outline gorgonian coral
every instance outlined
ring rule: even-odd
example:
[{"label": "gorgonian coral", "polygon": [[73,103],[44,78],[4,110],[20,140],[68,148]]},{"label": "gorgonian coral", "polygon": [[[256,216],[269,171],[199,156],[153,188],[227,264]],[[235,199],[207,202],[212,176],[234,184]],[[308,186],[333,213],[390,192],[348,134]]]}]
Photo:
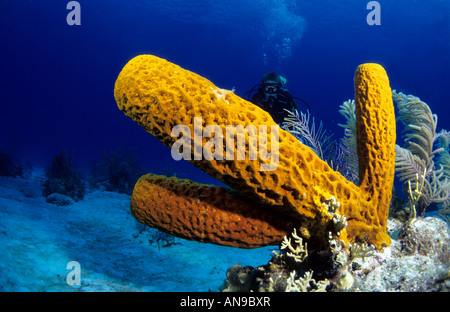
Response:
[{"label": "gorgonian coral", "polygon": [[433,114],[429,106],[418,98],[414,96],[397,93],[394,89],[393,94],[393,99],[397,104],[399,117],[398,118],[405,126],[403,133],[404,147],[396,146],[396,171],[406,190],[411,186],[411,189],[416,189],[420,183],[424,183],[416,207],[419,215],[423,215],[426,209],[430,204],[435,203],[440,205],[444,208],[450,206],[450,161],[449,152],[450,134],[447,130],[436,131],[438,119],[437,115]]}]

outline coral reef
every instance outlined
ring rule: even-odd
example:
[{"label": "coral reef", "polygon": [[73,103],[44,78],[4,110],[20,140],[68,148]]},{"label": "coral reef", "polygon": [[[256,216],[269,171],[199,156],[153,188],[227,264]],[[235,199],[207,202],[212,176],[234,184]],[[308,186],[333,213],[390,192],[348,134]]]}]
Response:
[{"label": "coral reef", "polygon": [[80,174],[73,169],[72,163],[73,155],[69,155],[64,149],[59,154],[54,157],[50,165],[46,169],[45,175],[46,179],[43,184],[43,196],[46,197],[53,193],[57,193],[65,195],[76,201],[83,199],[85,192],[85,182],[80,178]]},{"label": "coral reef", "polygon": [[399,119],[405,126],[403,138],[404,140],[404,147],[396,146],[396,171],[401,181],[403,182],[404,192],[412,196],[410,189],[417,190],[420,183],[424,185],[420,189],[419,196],[416,201],[412,200],[410,207],[414,216],[416,209],[418,215],[423,215],[427,207],[432,203],[437,203],[443,208],[449,207],[450,203],[450,158],[448,153],[450,140],[450,133],[444,129],[437,133],[437,115],[433,114],[429,106],[418,98],[411,95],[406,95],[402,93],[397,93],[394,89],[393,94],[393,99],[397,103],[399,115]]},{"label": "coral reef", "polygon": [[356,243],[346,246],[330,236],[329,243],[326,249],[310,251],[294,231],[291,235],[294,241],[286,236],[278,251],[274,251],[271,259],[268,264],[256,267],[237,265],[231,266],[227,272],[222,291],[287,292],[307,292],[330,291],[334,292],[351,291],[355,292],[390,291],[404,292],[419,291],[450,291],[450,273],[449,268],[450,262],[450,234],[445,222],[437,218],[429,217],[425,218],[419,217],[408,226],[393,219],[389,221],[389,227],[393,236],[392,245],[380,251],[369,245]]},{"label": "coral reef", "polygon": [[352,291],[384,291],[419,292],[443,291],[448,292],[450,288],[450,273],[449,269],[450,261],[450,236],[447,225],[443,220],[433,217],[419,217],[407,226],[393,219],[389,221],[389,227],[398,232],[391,246],[382,253],[376,252],[368,260],[356,262],[360,265],[354,267],[351,271],[355,278],[355,282]]},{"label": "coral reef", "polygon": [[[355,76],[355,98],[357,119],[360,187],[355,185],[333,170],[310,149],[302,144],[288,132],[279,129],[267,112],[237,96],[232,92],[218,88],[207,79],[160,58],[149,55],[142,55],[134,58],[123,68],[116,81],[114,93],[118,108],[170,148],[178,140],[171,134],[175,126],[184,125],[188,133],[200,134],[201,149],[225,146],[232,148],[233,156],[239,151],[238,140],[226,140],[225,136],[214,137],[213,143],[207,140],[212,135],[210,125],[215,125],[225,133],[226,125],[235,125],[247,130],[234,135],[249,137],[249,126],[263,126],[278,133],[264,136],[260,133],[256,133],[260,149],[267,152],[277,139],[279,144],[279,162],[274,167],[270,160],[258,154],[258,159],[231,160],[225,152],[213,159],[199,155],[199,146],[190,150],[189,157],[191,163],[258,203],[269,205],[277,218],[286,217],[296,223],[302,236],[311,242],[316,240],[318,244],[325,242],[333,216],[324,203],[333,196],[342,204],[338,212],[348,218],[347,231],[342,231],[340,239],[346,242],[355,240],[370,242],[379,248],[388,245],[390,240],[385,231],[394,173],[395,156],[394,152],[396,132],[394,111],[388,78],[383,68],[377,64],[364,64],[358,67]],[[197,222],[188,223],[196,228],[184,228],[182,237],[189,233],[191,239],[202,240],[204,236],[219,237],[209,231],[219,228],[201,228],[206,224],[212,224],[220,221],[220,217],[210,213]],[[227,237],[218,241],[210,240],[216,243],[228,242],[238,247],[247,247],[246,235],[230,231],[223,231]],[[145,223],[151,223],[163,230],[170,226],[164,218],[156,221],[154,215],[151,221],[140,219]],[[148,202],[153,200],[153,194],[138,194],[146,189],[135,188],[134,193]],[[184,207],[173,199],[171,211],[183,211]],[[243,221],[254,222],[249,216],[241,216]],[[274,170],[260,170],[263,164]],[[188,136],[182,139],[190,143],[192,138]],[[250,146],[246,146],[245,155],[249,155]],[[133,201],[131,209],[138,210]],[[205,217],[212,222],[202,222]],[[286,225],[284,231],[291,231]],[[252,213],[259,214],[256,209]]]},{"label": "coral reef", "polygon": [[[428,206],[434,203],[440,209],[439,214],[446,218],[450,204],[450,156],[449,151],[450,135],[447,130],[437,131],[437,116],[433,114],[429,106],[413,95],[406,95],[393,89],[393,99],[397,104],[399,115],[398,120],[406,126],[403,131],[404,147],[396,146],[396,172],[403,185],[403,192],[405,197],[402,201],[393,188],[393,200],[391,204],[390,216],[406,221],[414,219],[417,215],[423,216]],[[345,130],[345,136],[341,141],[341,146],[344,151],[343,159],[349,164],[348,168],[351,172],[350,177],[357,177],[358,160],[356,144],[356,118],[354,101],[350,100],[343,103],[340,111],[346,119],[346,124],[340,124]],[[405,204],[406,200],[410,204]]]},{"label": "coral reef", "polygon": [[[328,209],[334,212],[335,227],[330,229],[327,244],[323,249],[310,249],[298,234],[295,228],[290,235],[285,236],[278,251],[274,251],[271,259],[268,264],[255,268],[250,267],[234,266],[228,270],[225,282],[226,290],[242,291],[247,289],[260,292],[320,292],[333,290],[337,291],[348,290],[353,286],[354,278],[349,269],[351,263],[355,258],[372,256],[375,247],[355,243],[346,246],[343,242],[337,239],[339,232],[344,231],[347,224],[345,218],[339,215],[337,209],[341,204],[333,198],[327,202]],[[245,280],[236,278],[245,273]]]}]

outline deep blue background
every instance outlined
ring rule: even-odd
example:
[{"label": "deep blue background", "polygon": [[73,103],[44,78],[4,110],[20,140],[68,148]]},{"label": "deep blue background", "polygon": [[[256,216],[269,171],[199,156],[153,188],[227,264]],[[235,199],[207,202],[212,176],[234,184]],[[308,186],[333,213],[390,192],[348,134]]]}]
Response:
[{"label": "deep blue background", "polygon": [[81,26],[69,26],[66,22],[68,1],[30,0],[0,0],[0,108],[0,148],[14,150],[15,142],[21,142],[14,155],[37,166],[45,166],[63,147],[77,152],[76,159],[78,167],[87,167],[104,152],[125,144],[135,149],[148,171],[157,173],[171,166],[182,175],[203,182],[210,182],[207,176],[185,162],[174,162],[170,156],[170,151],[117,109],[113,95],[115,79],[127,61],[138,54],[148,53],[163,57],[210,80],[220,87],[230,89],[234,86],[238,95],[242,95],[254,85],[266,71],[277,71],[287,78],[290,93],[309,101],[314,117],[341,138],[343,131],[337,124],[345,121],[338,111],[338,106],[344,101],[354,97],[353,75],[358,63],[377,62],[386,67],[393,89],[417,96],[427,103],[439,118],[438,129],[450,129],[449,99],[450,73],[450,1],[381,0],[381,26],[369,26],[366,22],[368,1],[350,1],[200,0],[141,0],[137,1],[115,0],[81,0]]}]

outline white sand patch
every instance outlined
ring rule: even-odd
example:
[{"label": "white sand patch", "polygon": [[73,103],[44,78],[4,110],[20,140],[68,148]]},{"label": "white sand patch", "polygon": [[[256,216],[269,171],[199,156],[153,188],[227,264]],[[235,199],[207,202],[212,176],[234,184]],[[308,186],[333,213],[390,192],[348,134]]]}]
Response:
[{"label": "white sand patch", "polygon": [[[177,239],[174,246],[157,248],[156,244],[149,245],[149,232],[139,233],[135,220],[129,212],[130,196],[111,192],[96,191],[86,194],[85,199],[70,206],[58,206],[46,203],[44,197],[40,196],[38,178],[33,177],[29,180],[6,178],[1,177],[0,182],[0,279],[0,291],[210,291],[218,291],[225,277],[228,267],[237,264],[257,266],[269,262],[271,248],[245,250]],[[69,286],[65,279],[70,271],[65,267],[69,261],[77,261],[81,268],[81,286]]]}]

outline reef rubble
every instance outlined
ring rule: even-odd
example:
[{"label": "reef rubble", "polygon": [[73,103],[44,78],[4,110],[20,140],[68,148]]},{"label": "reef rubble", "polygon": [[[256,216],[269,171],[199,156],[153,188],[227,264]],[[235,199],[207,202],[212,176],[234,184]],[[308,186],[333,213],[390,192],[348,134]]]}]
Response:
[{"label": "reef rubble", "polygon": [[[322,253],[323,260],[320,267],[305,258],[301,263],[292,262],[293,257],[282,250],[275,252],[269,263],[255,268],[248,266],[244,267],[238,264],[232,266],[228,269],[222,290],[231,292],[246,291],[280,291],[309,292],[313,291],[362,292],[446,292],[450,290],[450,234],[448,225],[442,219],[435,217],[422,217],[415,220],[408,226],[395,219],[388,219],[388,230],[392,239],[391,245],[380,250],[368,249],[363,254],[359,248],[359,255],[352,255],[352,252],[344,252],[336,246],[331,246],[339,252]],[[309,255],[317,260],[318,256],[313,250]]]}]

